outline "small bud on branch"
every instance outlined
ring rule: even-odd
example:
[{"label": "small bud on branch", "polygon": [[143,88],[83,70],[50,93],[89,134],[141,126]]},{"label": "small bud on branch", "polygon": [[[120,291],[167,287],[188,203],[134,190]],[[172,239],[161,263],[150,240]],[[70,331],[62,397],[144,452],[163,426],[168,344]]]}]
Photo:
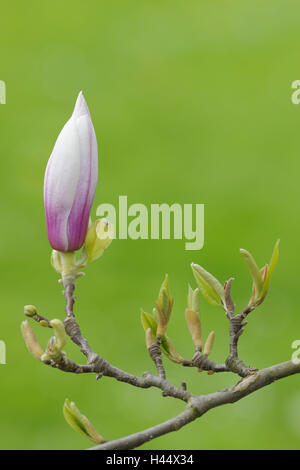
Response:
[{"label": "small bud on branch", "polygon": [[37,314],[37,308],[35,306],[31,305],[27,305],[25,306],[24,307],[24,314],[29,317],[32,317]]},{"label": "small bud on branch", "polygon": [[193,342],[195,346],[196,347],[201,349],[202,347],[202,339],[201,322],[199,317],[196,313],[196,312],[190,309],[186,309],[185,312],[185,316],[189,331],[191,335]]},{"label": "small bud on branch", "polygon": [[207,356],[210,355],[213,347],[215,335],[214,331],[211,331],[208,336],[204,346],[203,353],[207,355]]},{"label": "small bud on branch", "polygon": [[26,345],[28,350],[34,357],[40,361],[42,356],[44,352],[37,340],[34,333],[27,320],[26,320],[21,323],[21,331]]},{"label": "small bud on branch", "polygon": [[149,328],[146,331],[145,336],[146,346],[148,350],[154,343],[153,339],[152,334],[151,328]]}]

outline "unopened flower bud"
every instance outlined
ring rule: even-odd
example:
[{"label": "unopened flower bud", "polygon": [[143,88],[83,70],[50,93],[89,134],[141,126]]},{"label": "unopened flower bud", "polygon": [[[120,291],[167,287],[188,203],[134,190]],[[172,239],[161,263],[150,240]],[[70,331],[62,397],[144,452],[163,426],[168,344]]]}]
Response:
[{"label": "unopened flower bud", "polygon": [[56,251],[69,252],[80,249],[84,242],[88,227],[90,212],[96,189],[98,177],[98,160],[97,143],[94,129],[88,107],[81,91],[77,99],[73,114],[62,130],[57,139],[46,169],[44,184],[44,200],[48,238],[51,245]]},{"label": "unopened flower bud", "polygon": [[24,314],[29,317],[32,317],[37,314],[37,308],[33,305],[28,305],[24,306]]}]

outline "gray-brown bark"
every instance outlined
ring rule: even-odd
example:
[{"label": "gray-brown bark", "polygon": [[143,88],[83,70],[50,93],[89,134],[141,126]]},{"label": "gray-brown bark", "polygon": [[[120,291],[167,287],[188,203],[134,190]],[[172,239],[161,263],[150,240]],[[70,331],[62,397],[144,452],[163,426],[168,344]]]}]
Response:
[{"label": "gray-brown bark", "polygon": [[[155,376],[147,372],[141,377],[135,376],[112,365],[106,360],[94,352],[90,347],[88,342],[83,336],[72,309],[75,301],[73,295],[75,284],[67,284],[64,293],[66,301],[66,318],[64,323],[66,332],[70,338],[80,349],[86,358],[88,364],[80,365],[75,363],[64,355],[56,362],[47,360],[46,364],[64,371],[74,373],[95,373],[97,379],[104,377],[111,377],[117,380],[139,388],[159,388],[163,393],[163,397],[168,396],[183,401],[186,405],[185,409],[177,416],[150,428],[116,440],[109,441],[91,448],[95,450],[110,450],[133,449],[152,439],[177,430],[198,418],[208,411],[222,405],[235,402],[263,387],[268,385],[277,380],[300,372],[300,365],[289,361],[260,370],[246,366],[238,356],[238,340],[241,335],[246,324],[245,318],[251,311],[248,307],[240,315],[234,315],[234,305],[230,295],[231,279],[226,285],[226,304],[230,307],[226,313],[229,320],[230,353],[224,364],[217,364],[211,361],[197,348],[192,360],[183,360],[182,365],[196,368],[210,372],[232,372],[243,378],[239,382],[230,388],[206,395],[198,395],[187,391],[184,383],[179,387],[173,386],[166,378],[160,350],[160,341],[158,340],[148,349],[159,375]],[[34,319],[39,322],[41,319],[49,321],[37,314]]]},{"label": "gray-brown bark", "polygon": [[300,365],[295,365],[291,360],[287,362],[275,365],[261,370],[243,379],[233,387],[207,395],[192,396],[189,400],[186,409],[176,417],[148,429],[128,436],[123,438],[107,442],[101,445],[93,447],[91,450],[123,450],[135,448],[153,439],[168,433],[176,431],[192,421],[198,418],[211,409],[215,408],[222,405],[235,402],[254,392],[259,389],[268,385],[277,380],[300,372]]}]

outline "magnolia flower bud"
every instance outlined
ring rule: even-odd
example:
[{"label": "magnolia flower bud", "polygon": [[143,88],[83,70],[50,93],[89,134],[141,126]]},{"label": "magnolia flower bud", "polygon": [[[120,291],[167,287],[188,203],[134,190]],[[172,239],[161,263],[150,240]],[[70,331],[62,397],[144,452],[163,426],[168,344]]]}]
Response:
[{"label": "magnolia flower bud", "polygon": [[84,242],[88,227],[90,212],[96,189],[98,177],[98,162],[97,143],[94,129],[88,108],[81,91],[77,99],[73,114],[62,130],[57,139],[46,169],[44,184],[44,202],[46,215],[47,231],[50,244],[56,250],[64,252],[77,250],[81,248]]}]

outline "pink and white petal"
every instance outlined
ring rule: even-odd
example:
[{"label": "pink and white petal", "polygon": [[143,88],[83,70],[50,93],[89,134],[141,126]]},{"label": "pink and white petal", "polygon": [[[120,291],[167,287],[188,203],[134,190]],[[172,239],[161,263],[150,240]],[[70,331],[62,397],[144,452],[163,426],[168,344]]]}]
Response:
[{"label": "pink and white petal", "polygon": [[80,148],[77,125],[75,119],[71,118],[66,124],[59,135],[48,163],[45,175],[44,196],[44,200],[46,215],[47,228],[49,240],[53,248],[65,251],[69,250],[67,232],[67,221],[75,199],[80,172]]},{"label": "pink and white petal", "polygon": [[90,114],[89,109],[86,102],[83,94],[81,90],[80,93],[78,95],[75,106],[73,112],[72,117],[76,118],[76,119],[86,114],[91,118]]},{"label": "pink and white petal", "polygon": [[[67,231],[69,243],[69,248],[72,250],[78,249],[83,244],[87,231],[91,206],[94,198],[96,187],[94,183],[95,177],[97,180],[97,169],[93,163],[92,152],[92,146],[94,143],[92,134],[93,128],[91,129],[92,124],[88,115],[84,115],[77,119],[76,122],[78,133],[80,149],[80,174],[76,194],[71,212],[68,221],[68,229]],[[96,171],[96,176],[91,173]]]}]

